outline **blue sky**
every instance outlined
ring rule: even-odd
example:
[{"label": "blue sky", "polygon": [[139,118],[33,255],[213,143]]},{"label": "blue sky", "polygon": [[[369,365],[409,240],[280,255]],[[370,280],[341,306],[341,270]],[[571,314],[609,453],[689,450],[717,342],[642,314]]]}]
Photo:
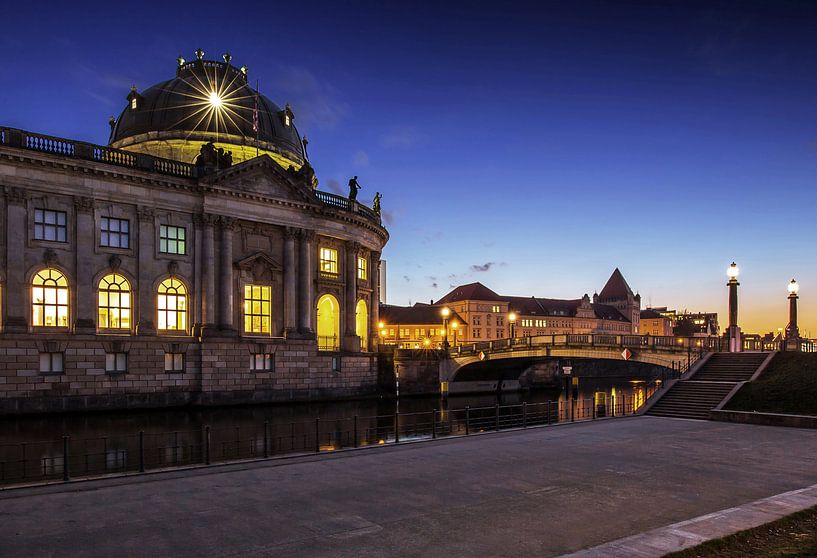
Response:
[{"label": "blue sky", "polygon": [[817,158],[817,5],[810,2],[610,2],[578,0],[534,3],[406,2],[386,7],[377,2],[327,2],[212,4],[120,3],[17,4],[5,10],[0,79],[0,124],[100,143],[107,142],[108,116],[121,112],[131,83],[142,89],[173,75],[177,54],[190,58],[198,46],[214,59],[229,50],[236,65],[246,65],[264,93],[279,104],[291,102],[300,131],[310,137],[310,156],[324,190],[343,190],[350,175],[359,175],[364,201],[380,190],[392,238],[383,255],[389,262],[389,302],[399,304],[440,298],[453,285],[479,280],[500,293],[572,298],[598,290],[616,266],[648,304],[720,312],[725,322],[725,267],[735,259],[742,269],[741,323],[747,330],[766,331],[786,325],[786,284],[793,275],[801,282],[801,327],[817,335],[814,188]]}]

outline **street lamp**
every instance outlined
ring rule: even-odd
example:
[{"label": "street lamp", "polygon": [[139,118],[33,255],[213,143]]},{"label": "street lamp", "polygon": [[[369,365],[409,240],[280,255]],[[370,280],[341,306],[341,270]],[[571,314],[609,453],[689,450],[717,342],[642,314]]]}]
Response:
[{"label": "street lamp", "polygon": [[457,334],[459,325],[457,321],[453,321],[451,324],[452,331],[453,333],[453,338],[454,346],[456,349],[457,345]]},{"label": "street lamp", "polygon": [[443,346],[444,349],[448,349],[449,346],[448,341],[448,321],[450,314],[450,309],[447,307],[442,307],[441,314],[443,318],[444,331]]},{"label": "street lamp", "polygon": [[739,269],[734,261],[727,270],[727,275],[729,279],[727,284],[729,296],[729,325],[728,329],[729,347],[729,352],[741,352],[741,347],[740,330],[737,323],[738,319],[738,299],[737,288],[739,285],[737,278],[739,274]]},{"label": "street lamp", "polygon": [[517,318],[517,314],[514,312],[510,312],[508,316],[509,326],[509,330],[510,338],[513,339],[515,338],[515,325]]},{"label": "street lamp", "polygon": [[797,322],[797,304],[799,289],[799,285],[794,278],[787,286],[789,303],[789,323],[786,328],[785,333],[787,350],[797,350],[799,347],[799,332]]}]

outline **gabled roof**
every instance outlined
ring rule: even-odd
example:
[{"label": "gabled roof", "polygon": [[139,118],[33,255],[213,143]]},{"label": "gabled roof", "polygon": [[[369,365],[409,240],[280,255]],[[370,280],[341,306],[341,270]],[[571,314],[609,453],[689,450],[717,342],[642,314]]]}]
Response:
[{"label": "gabled roof", "polygon": [[599,294],[599,300],[603,301],[618,300],[625,300],[629,297],[634,296],[632,291],[618,268],[616,268]]},{"label": "gabled roof", "polygon": [[[379,305],[379,319],[388,325],[423,325],[425,324],[442,326],[443,320],[441,313],[442,307],[437,305],[419,304],[412,306]],[[449,318],[449,322],[457,321],[462,324],[464,321],[457,313],[452,310]]]},{"label": "gabled roof", "polygon": [[662,314],[657,311],[653,309],[645,309],[640,312],[640,319],[657,319],[666,318]]},{"label": "gabled roof", "polygon": [[580,299],[570,300],[553,299],[532,297],[524,297],[502,296],[502,300],[509,302],[510,309],[522,315],[539,315],[546,316],[559,315],[572,316],[576,314],[577,308],[581,301]]},{"label": "gabled roof", "polygon": [[447,304],[453,302],[464,300],[495,301],[501,301],[504,299],[496,293],[479,282],[473,283],[456,287],[437,302],[437,304]]}]

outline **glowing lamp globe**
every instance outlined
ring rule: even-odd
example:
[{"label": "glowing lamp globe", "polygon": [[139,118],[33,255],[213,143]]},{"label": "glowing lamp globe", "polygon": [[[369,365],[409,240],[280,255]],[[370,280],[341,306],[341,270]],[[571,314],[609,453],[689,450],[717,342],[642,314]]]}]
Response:
[{"label": "glowing lamp globe", "polygon": [[517,317],[516,313],[512,312],[510,314],[509,312],[508,318],[509,322],[513,323],[516,321]]},{"label": "glowing lamp globe", "polygon": [[456,330],[458,327],[458,321],[457,323],[456,321],[451,324],[452,329]]},{"label": "glowing lamp globe", "polygon": [[799,291],[799,285],[796,281],[795,279],[792,279],[787,288],[790,295],[797,295]]},{"label": "glowing lamp globe", "polygon": [[732,262],[732,263],[727,270],[727,276],[731,279],[735,279],[738,277],[739,273],[739,269],[735,262]]},{"label": "glowing lamp globe", "polygon": [[444,318],[448,318],[450,314],[450,310],[448,307],[444,307],[441,311],[441,313]]}]

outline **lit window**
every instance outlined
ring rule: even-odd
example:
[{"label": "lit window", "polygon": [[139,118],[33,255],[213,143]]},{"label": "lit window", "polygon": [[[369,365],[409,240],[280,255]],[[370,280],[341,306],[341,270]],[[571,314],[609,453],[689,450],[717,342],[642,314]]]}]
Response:
[{"label": "lit window", "polygon": [[117,353],[106,353],[106,373],[122,373],[127,372],[127,353],[123,352]]},{"label": "lit window", "polygon": [[136,110],[137,108],[137,99],[134,95],[134,97],[132,97],[130,106],[131,110]]},{"label": "lit window", "polygon": [[129,248],[129,221],[124,219],[101,217],[101,230],[100,245],[106,247],[121,248],[125,249]]},{"label": "lit window", "polygon": [[162,253],[177,254],[182,255],[186,254],[186,231],[184,227],[165,225],[160,225],[160,244],[159,251]]},{"label": "lit window", "polygon": [[63,353],[59,352],[48,352],[46,353],[40,353],[40,372],[46,374],[62,373],[64,371],[63,358]]},{"label": "lit window", "polygon": [[357,257],[357,275],[358,279],[363,281],[367,280],[367,260],[362,257]]},{"label": "lit window", "polygon": [[287,127],[291,126],[291,118],[289,114],[285,114],[284,119],[284,123]]},{"label": "lit window", "polygon": [[98,328],[103,329],[129,329],[131,324],[131,300],[130,285],[126,278],[121,275],[113,273],[105,276],[99,283],[98,303]]},{"label": "lit window", "polygon": [[321,273],[338,276],[338,254],[337,250],[331,248],[321,247],[320,250],[320,269]]},{"label": "lit window", "polygon": [[158,328],[161,330],[173,330],[186,331],[187,298],[185,285],[175,278],[167,278],[159,285],[158,292]]},{"label": "lit window", "polygon": [[184,372],[185,367],[184,364],[184,353],[165,352],[165,359],[164,368],[165,372]]},{"label": "lit window", "polygon": [[34,228],[34,236],[35,240],[41,240],[61,242],[66,242],[67,236],[67,216],[66,212],[40,209],[35,209]]},{"label": "lit window", "polygon": [[267,286],[251,285],[245,285],[244,290],[244,329],[245,333],[250,333],[269,334],[271,330],[271,287]]},{"label": "lit window", "polygon": [[69,293],[67,280],[59,270],[49,268],[41,271],[34,276],[32,283],[32,324],[36,327],[68,327],[68,303]]},{"label": "lit window", "polygon": [[253,354],[250,358],[250,370],[255,371],[271,371],[274,367],[274,355],[270,353],[263,353],[261,354]]}]

